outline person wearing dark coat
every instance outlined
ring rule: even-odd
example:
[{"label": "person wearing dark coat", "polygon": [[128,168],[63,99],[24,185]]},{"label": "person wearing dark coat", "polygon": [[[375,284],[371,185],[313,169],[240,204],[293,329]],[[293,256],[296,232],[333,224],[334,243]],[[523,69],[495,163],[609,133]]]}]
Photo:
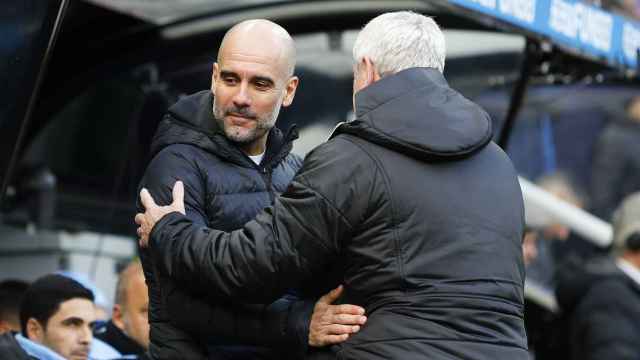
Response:
[{"label": "person wearing dark coat", "polygon": [[110,320],[105,325],[101,332],[95,334],[94,336],[112,347],[121,354],[129,356],[132,359],[146,359],[145,352],[145,348],[143,347],[130,337],[128,336]]},{"label": "person wearing dark coat", "polygon": [[640,140],[640,95],[630,99],[626,107],[626,114],[624,118],[611,120],[602,132],[595,147],[591,180],[591,193],[594,214],[608,221],[615,209],[625,196],[640,190]]},{"label": "person wearing dark coat", "polygon": [[101,340],[112,347],[123,356],[135,359],[146,359],[145,353],[149,345],[149,335],[148,312],[149,305],[148,294],[148,289],[146,285],[142,266],[139,260],[133,260],[118,275],[114,302],[111,318],[104,326],[94,328],[94,337]]},{"label": "person wearing dark coat", "polygon": [[569,321],[569,341],[572,360],[609,359],[614,360],[637,359],[640,354],[640,216],[640,193],[635,193],[627,197],[615,213],[613,225],[614,233],[612,250],[614,256],[592,260],[583,266],[574,266],[572,271],[563,271],[558,287],[558,300]]},{"label": "person wearing dark coat", "polygon": [[11,331],[20,332],[19,309],[22,298],[29,285],[27,282],[16,279],[8,279],[0,282],[0,334]]},{"label": "person wearing dark coat", "polygon": [[[213,71],[212,88],[183,98],[171,107],[159,125],[151,149],[153,157],[140,184],[153,193],[161,203],[171,203],[171,189],[176,179],[182,180],[189,193],[185,201],[187,217],[195,224],[231,231],[240,227],[273,201],[277,195],[285,190],[301,164],[301,158],[291,153],[293,140],[298,136],[294,128],[284,134],[274,126],[280,106],[287,106],[292,102],[298,80],[293,74],[295,59],[292,39],[280,26],[265,20],[248,20],[235,26],[225,35]],[[262,303],[243,304],[233,297],[217,302],[210,289],[188,279],[171,279],[147,250],[141,248],[141,258],[149,291],[150,357],[154,359],[265,359],[295,358],[305,353],[308,345],[320,345],[313,341],[342,341],[342,335],[357,331],[348,321],[335,324],[344,328],[334,329],[333,320],[325,324],[312,321],[312,314],[318,297],[302,300],[294,293]],[[330,305],[322,298],[317,309],[331,316],[350,316],[348,311],[364,312],[360,307],[343,307]]]},{"label": "person wearing dark coat", "polygon": [[3,360],[33,360],[34,358],[30,356],[21,346],[16,339],[17,332],[12,331],[8,331],[0,334],[0,352]]},{"label": "person wearing dark coat", "polygon": [[345,284],[340,301],[364,306],[368,319],[361,329],[345,342],[308,352],[308,359],[529,359],[523,316],[524,269],[521,246],[524,226],[524,205],[515,169],[506,154],[492,140],[491,120],[484,110],[448,86],[443,74],[445,49],[443,35],[433,19],[408,11],[380,15],[367,24],[357,37],[354,47],[354,103],[356,120],[338,126],[330,140],[310,152],[285,193],[240,230],[229,232],[196,224],[183,215],[182,201],[185,191],[181,182],[176,182],[173,203],[157,207],[150,192],[142,189],[141,198],[147,212],[136,215],[142,246],[146,246],[156,265],[175,281],[188,281],[208,289],[218,300],[241,299],[250,302],[270,302],[292,286],[308,293],[321,293],[339,284]]}]

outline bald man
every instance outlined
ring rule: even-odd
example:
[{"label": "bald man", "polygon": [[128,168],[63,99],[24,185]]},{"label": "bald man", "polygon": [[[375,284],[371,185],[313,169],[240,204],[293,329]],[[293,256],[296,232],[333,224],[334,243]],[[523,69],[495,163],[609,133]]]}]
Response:
[{"label": "bald man", "polygon": [[111,320],[107,324],[103,332],[98,332],[95,337],[109,344],[121,354],[129,356],[142,356],[149,346],[149,332],[148,313],[149,303],[148,292],[140,260],[133,260],[119,274]]},{"label": "bald man", "polygon": [[[171,203],[173,185],[179,178],[186,188],[185,209],[187,217],[200,226],[228,230],[237,229],[273,202],[275,196],[283,192],[301,165],[301,159],[290,152],[297,133],[293,128],[284,133],[275,127],[280,108],[290,106],[300,80],[294,75],[295,49],[292,38],[281,26],[266,20],[249,20],[236,25],[227,32],[219,48],[217,62],[213,63],[212,88],[184,98],[170,108],[158,128],[151,150],[153,156],[141,183],[162,205]],[[307,301],[298,300],[298,295],[289,294],[271,304],[249,305],[225,302],[215,293],[188,283],[176,284],[170,280],[170,274],[157,271],[146,249],[141,249],[141,257],[149,290],[150,356],[155,359],[222,359],[299,358],[307,351],[307,346],[321,346],[344,341],[364,323],[364,308],[348,305],[330,305],[341,293],[341,287],[317,300],[319,294],[306,291]],[[233,263],[239,259],[225,258],[219,261]],[[262,253],[269,249],[253,249]]]}]

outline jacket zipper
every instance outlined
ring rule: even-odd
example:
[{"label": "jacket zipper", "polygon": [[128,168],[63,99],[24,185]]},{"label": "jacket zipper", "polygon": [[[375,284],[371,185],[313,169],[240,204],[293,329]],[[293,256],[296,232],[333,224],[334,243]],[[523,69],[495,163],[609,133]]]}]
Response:
[{"label": "jacket zipper", "polygon": [[272,187],[272,173],[274,173],[268,169],[270,168],[265,167],[261,167],[260,169],[260,173],[264,180],[266,184],[270,199],[271,206],[274,203],[275,199],[275,192]]},{"label": "jacket zipper", "polygon": [[[279,158],[284,149],[291,140],[294,129],[295,128],[291,128],[284,136],[280,149],[276,152],[261,165],[263,166],[258,166],[258,169],[267,187],[268,192],[270,197],[270,202],[272,206],[274,204],[276,195],[275,191],[272,186],[272,180],[273,168],[271,165],[274,159]],[[281,160],[284,161],[284,158]]]},{"label": "jacket zipper", "polygon": [[[272,186],[272,180],[273,168],[272,163],[275,161],[273,160],[281,157],[284,148],[292,141],[291,137],[294,136],[293,133],[295,128],[292,128],[284,135],[282,143],[279,149],[268,158],[264,158],[260,165],[255,164],[247,155],[243,153],[245,156],[253,165],[258,171],[266,185],[267,190],[269,194],[271,206],[274,203],[276,195],[275,191]],[[265,157],[267,154],[265,151]],[[284,161],[284,158],[281,159]]]}]

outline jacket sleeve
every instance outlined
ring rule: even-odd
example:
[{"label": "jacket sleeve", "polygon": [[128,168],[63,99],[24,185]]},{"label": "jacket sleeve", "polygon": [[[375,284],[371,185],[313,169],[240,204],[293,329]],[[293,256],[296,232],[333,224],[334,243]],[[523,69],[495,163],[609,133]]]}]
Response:
[{"label": "jacket sleeve", "polygon": [[[206,226],[207,220],[205,208],[206,190],[203,177],[198,166],[194,160],[189,154],[195,150],[191,147],[186,145],[173,145],[164,149],[153,158],[148,166],[140,186],[147,188],[158,205],[169,205],[172,201],[172,190],[175,182],[179,180],[183,182],[185,189],[185,205],[186,215],[190,220],[199,225]],[[137,196],[137,210],[144,213],[144,208],[140,202],[139,196]]]},{"label": "jacket sleeve", "polygon": [[223,300],[235,299],[252,303],[260,302],[265,303],[274,301],[289,288],[294,288],[301,284],[301,279],[308,279],[320,273],[337,251],[336,240],[348,231],[348,224],[342,220],[320,195],[304,185],[297,176],[286,195],[276,199],[274,206],[260,213],[255,220],[248,223],[241,229],[228,233],[196,225],[186,217],[178,213],[171,213],[160,220],[153,229],[150,238],[150,249],[157,264],[176,281],[187,282],[210,289],[213,295]]},{"label": "jacket sleeve", "polygon": [[[147,249],[140,249],[140,254],[149,295],[150,353],[155,359],[166,359],[183,358],[204,359],[205,355],[202,348],[189,333],[169,323],[167,303],[167,294],[174,293],[180,291],[177,284],[158,270]],[[203,199],[205,190],[202,186],[202,180],[198,178],[197,167],[188,155],[190,148],[182,145],[172,145],[164,149],[155,156],[148,166],[140,186],[148,189],[158,204],[165,205],[171,203],[172,186],[178,178],[182,180],[188,193],[185,198],[186,215],[197,224],[206,224]],[[136,204],[138,211],[144,211],[138,195]]]},{"label": "jacket sleeve", "polygon": [[238,344],[264,346],[276,349],[288,354],[297,353],[302,358],[307,349],[308,339],[308,326],[315,302],[310,300],[301,300],[291,295],[286,295],[269,305],[255,304],[215,304],[205,299],[190,296],[183,292],[177,292],[168,298],[171,322],[178,327],[187,331],[203,343],[210,343],[212,339],[225,344]]},{"label": "jacket sleeve", "polygon": [[187,282],[207,288],[211,296],[224,300],[233,299],[251,303],[261,302],[268,303],[282,295],[286,289],[298,287],[303,280],[311,280],[330,270],[328,267],[337,256],[344,242],[350,239],[354,223],[360,219],[366,208],[366,199],[370,189],[364,188],[371,178],[366,170],[372,168],[370,163],[355,165],[359,161],[348,151],[325,144],[308,155],[301,170],[296,176],[285,193],[276,199],[273,207],[266,209],[241,229],[228,233],[200,226],[178,213],[168,214],[157,223],[150,234],[150,249],[157,264],[176,281]]},{"label": "jacket sleeve", "polygon": [[[291,298],[283,298],[270,305],[235,305],[218,303],[207,298],[202,291],[193,292],[194,286],[189,282],[169,282],[166,278],[163,282],[163,304],[175,329],[184,330],[201,343],[207,343],[214,339],[223,341],[227,344],[232,343],[287,347],[304,353],[308,340],[308,322],[310,318],[309,306],[313,308],[314,303]],[[202,175],[192,156],[188,156],[191,147],[183,145],[167,147],[155,157],[148,167],[143,184],[150,192],[158,204],[163,205],[171,203],[172,188],[177,180],[183,181],[185,188],[185,207],[188,219],[203,227],[207,224],[205,206],[206,192]],[[184,287],[178,284],[190,284]],[[144,211],[139,204],[139,210]]]}]

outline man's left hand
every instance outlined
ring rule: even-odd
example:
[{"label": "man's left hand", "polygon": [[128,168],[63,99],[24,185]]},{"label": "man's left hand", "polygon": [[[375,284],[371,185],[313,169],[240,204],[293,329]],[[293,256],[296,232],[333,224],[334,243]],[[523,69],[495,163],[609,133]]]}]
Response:
[{"label": "man's left hand", "polygon": [[140,193],[140,197],[142,204],[145,208],[145,212],[136,214],[135,219],[135,223],[140,226],[137,229],[137,233],[139,237],[139,245],[144,248],[148,247],[149,236],[156,223],[164,216],[172,212],[179,212],[183,214],[186,214],[184,203],[184,189],[182,181],[177,181],[174,186],[172,192],[173,202],[167,206],[160,206],[156,204],[153,198],[147,189],[143,188]]},{"label": "man's left hand", "polygon": [[309,327],[308,345],[316,347],[320,347],[333,344],[337,344],[346,341],[353,334],[357,333],[365,323],[367,319],[364,315],[365,309],[359,306],[347,304],[336,305],[332,305],[340,296],[343,290],[343,285],[340,286],[321,297],[317,302],[314,308]]}]

